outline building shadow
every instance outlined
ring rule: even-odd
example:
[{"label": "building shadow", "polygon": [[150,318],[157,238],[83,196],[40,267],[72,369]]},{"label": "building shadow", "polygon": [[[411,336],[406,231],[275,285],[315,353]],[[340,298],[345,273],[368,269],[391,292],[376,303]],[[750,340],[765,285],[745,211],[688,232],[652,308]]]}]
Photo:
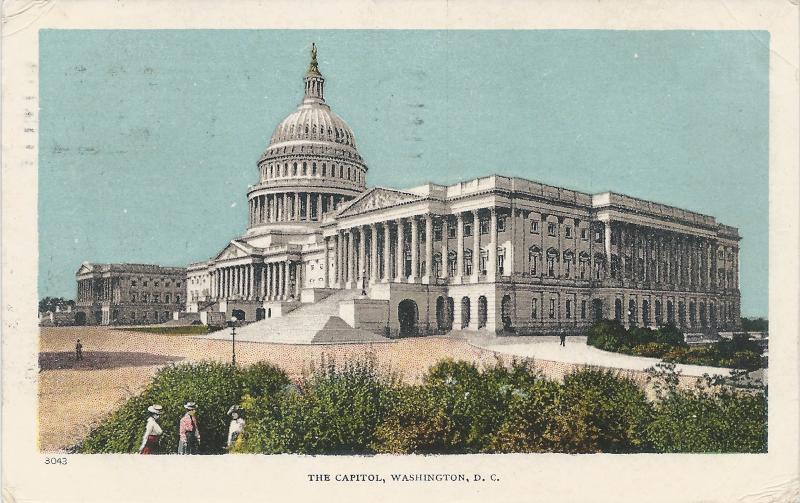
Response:
[{"label": "building shadow", "polygon": [[110,369],[128,367],[163,365],[184,359],[184,357],[163,355],[141,352],[115,352],[101,351],[83,352],[83,360],[76,360],[75,352],[47,352],[39,353],[39,371],[68,369],[81,370],[87,370]]}]

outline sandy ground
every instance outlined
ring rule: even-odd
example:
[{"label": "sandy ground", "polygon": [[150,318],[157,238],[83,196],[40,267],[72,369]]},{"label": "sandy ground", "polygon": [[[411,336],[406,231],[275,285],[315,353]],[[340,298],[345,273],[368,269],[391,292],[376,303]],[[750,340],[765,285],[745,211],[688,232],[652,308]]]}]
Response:
[{"label": "sandy ground", "polygon": [[[79,442],[93,426],[127,399],[140,391],[159,368],[172,362],[209,360],[230,361],[231,345],[228,341],[199,339],[185,336],[151,334],[98,327],[42,327],[40,336],[39,411],[40,449],[44,451],[61,450]],[[417,381],[430,365],[445,357],[489,364],[496,362],[495,353],[471,346],[465,340],[428,337],[373,344],[295,345],[236,342],[237,362],[244,365],[264,360],[278,365],[294,378],[298,378],[324,356],[339,361],[371,354],[381,369],[390,369],[407,381]],[[74,345],[79,337],[83,345],[84,361],[75,362]]]}]

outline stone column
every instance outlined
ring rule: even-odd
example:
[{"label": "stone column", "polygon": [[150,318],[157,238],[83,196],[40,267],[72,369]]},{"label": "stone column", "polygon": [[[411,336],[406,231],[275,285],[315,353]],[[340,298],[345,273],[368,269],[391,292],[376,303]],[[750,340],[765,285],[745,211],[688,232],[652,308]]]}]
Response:
[{"label": "stone column", "polygon": [[490,236],[487,272],[487,281],[495,283],[498,269],[497,258],[497,216],[496,207],[490,207]]},{"label": "stone column", "polygon": [[397,219],[397,241],[396,260],[397,274],[395,280],[398,282],[403,282],[406,280],[404,258],[404,223],[403,219]]},{"label": "stone column", "polygon": [[[410,275],[408,279],[408,283],[416,283],[419,271],[419,262],[418,258],[419,254],[419,232],[417,218],[412,216],[410,220],[411,224],[411,242],[410,246],[411,258],[411,268]],[[430,234],[427,234],[427,224],[426,226],[426,250],[431,238]],[[426,267],[430,268],[430,262],[426,262]]]},{"label": "stone column", "polygon": [[286,266],[288,262],[280,262],[276,265],[278,265],[278,297],[282,300],[286,300],[287,290],[286,286],[288,279],[288,272]]},{"label": "stone column", "polygon": [[317,193],[317,208],[316,215],[317,221],[322,221],[323,215],[323,197],[321,193]]},{"label": "stone column", "polygon": [[323,280],[323,288],[330,288],[330,282],[329,271],[330,267],[329,246],[329,238],[325,236],[324,241],[324,256],[323,265],[324,269]]},{"label": "stone column", "polygon": [[306,196],[306,221],[312,221],[312,210],[311,193],[307,191]]},{"label": "stone column", "polygon": [[354,229],[347,230],[347,276],[346,274],[347,288],[353,288],[356,280],[355,265]]},{"label": "stone column", "polygon": [[436,279],[433,275],[433,243],[434,239],[433,232],[433,226],[432,215],[428,213],[424,216],[425,222],[425,256],[426,266],[424,283],[435,283]]},{"label": "stone column", "polygon": [[336,282],[337,288],[344,288],[344,278],[343,274],[344,262],[344,249],[343,238],[344,236],[342,231],[337,231],[335,247],[336,251]]},{"label": "stone column", "polygon": [[456,214],[457,220],[456,226],[457,232],[457,246],[456,254],[457,266],[456,277],[454,278],[454,282],[459,283],[463,282],[464,266],[464,226],[463,213],[460,212]]},{"label": "stone column", "polygon": [[[472,282],[477,283],[479,279],[480,271],[480,260],[481,256],[480,243],[480,223],[478,210],[477,209],[473,211],[473,259],[472,278]],[[477,309],[474,313],[477,315]],[[477,317],[474,319],[477,321]]]},{"label": "stone column", "polygon": [[378,280],[378,238],[377,227],[375,223],[371,223],[370,226],[370,284],[375,284]]},{"label": "stone column", "polygon": [[359,238],[358,245],[358,258],[357,279],[358,281],[357,288],[361,288],[364,283],[366,275],[366,234],[363,226],[358,226],[358,233]]},{"label": "stone column", "polygon": [[447,279],[449,275],[449,271],[448,269],[449,265],[448,254],[449,253],[448,246],[448,222],[447,215],[443,215],[441,223],[442,229],[441,251],[442,259],[442,266],[441,276],[443,279]]},{"label": "stone column", "polygon": [[295,262],[295,281],[294,296],[295,300],[299,301],[301,296],[303,280],[303,261]]},{"label": "stone column", "polygon": [[[607,221],[609,222],[605,222],[604,229],[604,247],[606,270],[606,275],[610,276],[612,268],[611,264],[612,250],[612,234],[613,230],[612,227],[611,220]],[[590,236],[590,240],[593,240],[592,236]],[[619,271],[617,271],[617,276],[619,276]]]},{"label": "stone column", "polygon": [[252,300],[256,297],[254,291],[255,293],[255,282],[254,265],[250,264],[248,267],[248,277],[249,281],[248,288],[249,288],[248,295],[248,299]]},{"label": "stone column", "polygon": [[384,222],[383,225],[384,232],[383,253],[383,259],[384,269],[382,278],[382,282],[386,283],[390,281],[391,277],[391,235],[389,222]]},{"label": "stone column", "polygon": [[290,276],[290,272],[289,268],[291,263],[287,260],[287,261],[282,263],[283,271],[283,294],[285,299],[287,299],[291,293]]}]

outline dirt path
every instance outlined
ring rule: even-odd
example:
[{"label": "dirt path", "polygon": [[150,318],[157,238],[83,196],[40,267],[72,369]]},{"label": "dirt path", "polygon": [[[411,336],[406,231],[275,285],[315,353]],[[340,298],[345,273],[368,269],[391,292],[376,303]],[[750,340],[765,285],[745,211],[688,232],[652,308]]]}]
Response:
[{"label": "dirt path", "polygon": [[[75,444],[101,419],[143,388],[159,368],[172,362],[210,360],[230,362],[231,342],[219,340],[202,340],[185,336],[170,336],[110,329],[103,327],[42,327],[40,337],[39,410],[39,441],[41,451],[56,451]],[[313,362],[319,362],[323,356],[339,361],[371,355],[381,369],[390,369],[407,381],[417,381],[434,362],[447,357],[492,365],[496,360],[492,352],[473,347],[462,340],[430,338],[404,339],[393,343],[327,345],[318,346],[300,345],[280,345],[236,342],[237,362],[245,365],[259,361],[268,361],[282,368],[293,378],[300,378]],[[73,351],[77,338],[83,343],[84,360],[76,363]]]}]

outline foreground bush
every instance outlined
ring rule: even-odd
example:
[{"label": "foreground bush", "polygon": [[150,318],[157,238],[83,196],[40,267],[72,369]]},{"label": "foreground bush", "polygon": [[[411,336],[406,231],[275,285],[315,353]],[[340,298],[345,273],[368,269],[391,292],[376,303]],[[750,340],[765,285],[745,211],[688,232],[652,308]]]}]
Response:
[{"label": "foreground bush", "polygon": [[658,452],[673,453],[679,452],[726,453],[739,452],[758,453],[767,451],[767,393],[765,389],[743,391],[735,387],[725,386],[708,378],[692,389],[678,389],[673,364],[655,378],[663,380],[663,388],[655,405],[653,417],[647,428],[647,440]]},{"label": "foreground bush", "polygon": [[249,393],[259,396],[272,394],[289,380],[281,370],[266,364],[258,364],[240,370],[230,365],[213,362],[201,362],[168,366],[158,371],[151,382],[141,394],[129,400],[91,432],[78,449],[83,453],[129,453],[138,452],[148,414],[145,409],[152,404],[161,404],[164,410],[159,422],[163,430],[160,442],[160,452],[165,453],[177,453],[178,435],[178,422],[186,410],[182,406],[192,400],[198,404],[198,424],[201,435],[200,453],[213,454],[223,453],[226,445],[229,419],[226,413],[230,406],[240,403],[244,394]]},{"label": "foreground bush", "polygon": [[243,406],[248,417],[247,432],[241,446],[237,447],[237,452],[267,453],[338,454],[368,453],[378,425],[383,421],[387,410],[395,400],[393,396],[395,392],[392,379],[380,376],[370,360],[347,363],[339,368],[332,362],[317,370],[300,388],[288,387],[270,396],[246,397]]}]

